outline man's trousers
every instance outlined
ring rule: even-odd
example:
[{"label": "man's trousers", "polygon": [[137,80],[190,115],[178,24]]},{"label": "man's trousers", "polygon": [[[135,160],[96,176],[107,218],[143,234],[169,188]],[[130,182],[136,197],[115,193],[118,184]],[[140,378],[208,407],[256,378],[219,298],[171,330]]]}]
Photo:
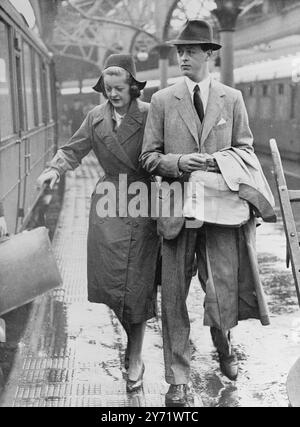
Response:
[{"label": "man's trousers", "polygon": [[[196,254],[199,279],[205,294],[204,324],[225,331],[237,325],[239,314],[239,291],[247,286],[247,282],[252,273],[248,260],[246,246],[241,228],[231,228],[205,224],[202,228],[196,229],[183,228],[177,238],[170,240],[164,240],[162,255],[162,313],[163,339],[166,381],[170,384],[185,384],[189,381],[190,367],[190,348],[189,344],[190,324],[186,302],[192,277],[194,260]],[[247,303],[251,305],[253,309],[257,304],[256,297],[249,292],[247,298]]]}]

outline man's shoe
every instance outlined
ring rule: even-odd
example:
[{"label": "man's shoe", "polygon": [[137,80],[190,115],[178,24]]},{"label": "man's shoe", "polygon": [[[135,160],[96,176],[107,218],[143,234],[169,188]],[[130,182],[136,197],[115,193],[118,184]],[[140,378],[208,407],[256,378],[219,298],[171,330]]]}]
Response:
[{"label": "man's shoe", "polygon": [[213,343],[216,348],[218,352],[220,364],[220,368],[221,372],[231,380],[234,381],[238,378],[238,361],[236,356],[232,349],[231,342],[231,331],[222,331],[216,328],[212,327],[210,330]]},{"label": "man's shoe", "polygon": [[229,331],[223,331],[214,327],[211,327],[210,330],[213,343],[215,348],[217,349],[218,353],[227,354],[231,354],[231,332]]},{"label": "man's shoe", "polygon": [[187,384],[184,384],[180,385],[170,385],[168,392],[166,394],[165,399],[165,403],[166,407],[182,407],[193,406],[194,398],[192,391]]},{"label": "man's shoe", "polygon": [[236,380],[238,376],[238,361],[236,356],[232,351],[232,355],[225,355],[219,352],[220,369],[222,373],[232,381]]}]

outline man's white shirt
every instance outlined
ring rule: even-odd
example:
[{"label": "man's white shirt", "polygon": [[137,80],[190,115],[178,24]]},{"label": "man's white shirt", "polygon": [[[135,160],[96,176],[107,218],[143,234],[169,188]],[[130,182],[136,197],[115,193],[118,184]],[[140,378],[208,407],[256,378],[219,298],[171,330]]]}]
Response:
[{"label": "man's white shirt", "polygon": [[194,89],[196,85],[198,85],[200,89],[200,94],[203,105],[204,111],[205,113],[207,106],[208,102],[211,79],[210,74],[207,78],[198,83],[193,81],[185,75],[185,81],[187,86],[193,102],[194,93]]}]

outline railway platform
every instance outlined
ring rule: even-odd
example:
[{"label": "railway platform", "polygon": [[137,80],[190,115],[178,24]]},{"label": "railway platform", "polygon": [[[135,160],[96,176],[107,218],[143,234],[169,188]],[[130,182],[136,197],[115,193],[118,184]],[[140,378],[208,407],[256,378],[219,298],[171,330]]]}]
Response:
[{"label": "railway platform", "polygon": [[[67,174],[64,200],[53,242],[53,247],[63,280],[63,286],[35,300],[25,331],[19,344],[13,367],[1,397],[0,407],[162,407],[168,387],[164,379],[164,373],[160,316],[148,322],[143,352],[145,366],[144,385],[140,393],[126,394],[126,376],[123,367],[126,338],[116,317],[105,305],[87,303],[86,284],[86,244],[90,199],[98,174],[97,163],[93,156],[89,156],[77,170]],[[285,384],[288,372],[300,354],[300,315],[291,272],[285,268],[285,239],[280,220],[277,224],[264,224],[258,228],[258,238],[257,242],[260,270],[271,312],[271,327],[262,327],[258,321],[243,321],[233,332],[234,346],[240,362],[240,373],[237,382],[231,382],[220,373],[217,356],[210,339],[209,329],[203,327],[203,294],[197,278],[193,279],[188,301],[191,323],[192,359],[192,379],[196,397],[195,406],[221,407],[226,406],[288,406]]]}]

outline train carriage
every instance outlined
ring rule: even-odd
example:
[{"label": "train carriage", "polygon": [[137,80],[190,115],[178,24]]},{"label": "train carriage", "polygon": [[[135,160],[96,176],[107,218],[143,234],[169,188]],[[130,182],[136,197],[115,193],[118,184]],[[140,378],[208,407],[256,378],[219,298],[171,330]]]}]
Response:
[{"label": "train carriage", "polygon": [[57,127],[56,88],[54,68],[52,56],[36,33],[30,30],[25,21],[8,0],[1,0],[0,7],[0,152],[0,200],[3,204],[8,227],[10,233],[16,233],[26,228],[33,210],[40,195],[36,188],[36,179],[52,157],[57,147]]},{"label": "train carriage", "polygon": [[271,138],[276,138],[283,159],[300,161],[300,93],[299,89],[300,75],[300,53],[271,60],[262,61],[242,67],[235,70],[235,75],[236,87],[242,91],[248,112],[250,122],[250,126],[253,132],[256,148],[260,151],[270,154],[268,142]]}]

